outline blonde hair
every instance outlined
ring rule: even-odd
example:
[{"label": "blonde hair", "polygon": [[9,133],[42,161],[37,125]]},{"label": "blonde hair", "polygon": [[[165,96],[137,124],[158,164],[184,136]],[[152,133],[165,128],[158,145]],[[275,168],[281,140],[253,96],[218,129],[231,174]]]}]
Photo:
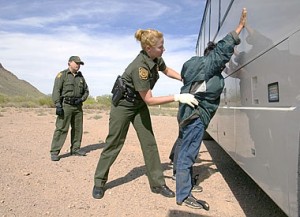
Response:
[{"label": "blonde hair", "polygon": [[163,37],[163,33],[157,30],[151,29],[144,30],[140,29],[136,31],[135,36],[136,40],[140,41],[141,42],[141,46],[144,51],[146,47],[147,46],[154,47],[159,39]]}]

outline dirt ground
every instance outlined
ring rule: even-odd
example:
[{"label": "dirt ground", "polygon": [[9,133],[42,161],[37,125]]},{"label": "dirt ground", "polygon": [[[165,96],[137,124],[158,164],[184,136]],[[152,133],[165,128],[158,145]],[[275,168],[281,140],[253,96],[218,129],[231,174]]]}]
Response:
[{"label": "dirt ground", "polygon": [[[108,131],[108,112],[96,110],[85,110],[84,117],[84,134],[81,148],[88,152],[86,157],[69,156],[69,145],[70,138],[68,137],[61,153],[63,157],[57,162],[51,162],[49,150],[55,123],[54,109],[34,109],[0,108],[0,216],[70,216],[77,217],[87,216],[172,217],[241,217],[246,216],[255,217],[276,216],[280,217],[285,215],[259,187],[235,164],[221,148],[212,141],[204,141],[194,170],[200,174],[199,183],[204,188],[203,192],[194,194],[197,198],[207,201],[211,207],[209,211],[192,209],[185,206],[177,206],[174,198],[166,198],[160,195],[151,193],[145,173],[145,168],[141,151],[135,132],[131,126],[123,149],[111,168],[104,198],[100,200],[93,199],[92,194],[94,172]],[[171,189],[175,190],[175,182],[171,179],[172,171],[168,156],[177,135],[177,125],[175,117],[163,116],[152,116],[152,122],[158,145],[166,182]]]}]

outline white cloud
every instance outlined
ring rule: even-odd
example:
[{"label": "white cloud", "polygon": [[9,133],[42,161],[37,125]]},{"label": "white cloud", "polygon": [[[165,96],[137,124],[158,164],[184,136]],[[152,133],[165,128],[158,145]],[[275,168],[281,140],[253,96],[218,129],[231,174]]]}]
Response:
[{"label": "white cloud", "polygon": [[[1,43],[0,47],[1,51],[0,58],[2,65],[21,79],[26,80],[46,94],[51,93],[54,78],[58,72],[66,68],[69,56],[74,55],[78,55],[84,60],[85,64],[81,69],[87,79],[90,90],[93,96],[109,94],[113,82],[117,75],[122,73],[127,66],[140,51],[140,44],[134,40],[133,34],[120,37],[113,35],[107,35],[101,38],[89,36],[84,34],[74,34],[78,36],[71,37],[67,34],[53,36],[37,35],[30,35],[10,33],[1,33],[0,38]],[[183,62],[193,54],[184,50],[178,51],[167,48],[168,49],[165,53],[164,58],[168,66],[180,72]],[[179,39],[173,38],[169,40],[166,36],[166,43],[176,47],[176,43],[186,41],[182,38]],[[178,87],[167,90],[161,88],[159,92],[168,94],[178,90]],[[160,83],[165,82],[169,80],[164,79],[162,74]]]},{"label": "white cloud", "polygon": [[[4,5],[6,11],[0,15],[0,25],[4,28],[0,34],[0,64],[20,78],[29,82],[45,94],[51,93],[55,76],[60,71],[66,68],[69,55],[79,55],[85,63],[81,69],[88,83],[92,96],[109,94],[116,76],[123,73],[128,64],[133,60],[140,50],[140,44],[134,39],[134,32],[139,28],[144,28],[145,24],[157,27],[165,33],[165,43],[166,51],[163,56],[167,65],[180,72],[183,62],[195,54],[196,35],[199,28],[197,22],[197,28],[193,34],[182,32],[173,35],[174,30],[171,26],[167,28],[159,25],[169,22],[160,16],[170,17],[184,10],[175,0],[172,5],[172,11],[170,11],[171,4],[162,3],[158,1],[133,1],[125,2],[120,0],[116,1],[80,1],[75,3],[68,1],[52,1],[44,5],[38,1],[32,0],[31,7],[23,8],[22,1]],[[167,78],[162,73],[154,91],[154,95],[166,95],[179,92],[181,86],[180,82]],[[175,27],[181,25],[177,22]],[[145,13],[150,11],[153,13]]]}]

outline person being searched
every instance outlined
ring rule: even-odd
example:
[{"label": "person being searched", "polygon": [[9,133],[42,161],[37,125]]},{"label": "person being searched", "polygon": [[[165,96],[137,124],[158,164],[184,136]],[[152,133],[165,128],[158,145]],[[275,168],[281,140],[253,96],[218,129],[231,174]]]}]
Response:
[{"label": "person being searched", "polygon": [[175,193],[167,187],[165,182],[157,145],[153,131],[148,105],[158,105],[178,101],[178,102],[188,104],[191,108],[198,104],[198,102],[193,95],[188,93],[165,96],[154,97],[151,92],[159,78],[159,71],[163,72],[166,76],[181,81],[181,75],[171,68],[167,67],[162,57],[163,52],[165,51],[163,33],[157,30],[151,29],[144,30],[138,29],[135,34],[135,38],[140,42],[142,49],[135,59],[130,63],[123,74],[117,78],[112,91],[113,95],[109,121],[109,132],[106,141],[106,145],[101,154],[94,176],[94,185],[92,194],[95,199],[101,199],[104,195],[104,188],[108,178],[108,174],[111,166],[114,162],[123,147],[128,130],[131,122],[136,132],[141,146],[145,163],[147,176],[152,193],[160,194],[166,197],[175,197]]},{"label": "person being searched", "polygon": [[209,205],[204,201],[196,199],[192,194],[192,168],[198,155],[204,132],[215,113],[220,103],[220,96],[224,87],[224,79],[221,74],[226,64],[230,59],[234,52],[234,47],[240,43],[239,35],[245,25],[247,14],[246,8],[243,8],[239,23],[235,30],[228,34],[216,44],[209,42],[207,47],[204,52],[204,56],[200,57],[196,56],[184,63],[181,73],[184,83],[180,93],[193,93],[199,104],[195,109],[180,103],[179,107],[178,116],[181,137],[181,142],[177,144],[176,150],[178,154],[176,165],[176,201],[178,205],[185,205],[189,207],[199,209],[203,208],[209,210]]},{"label": "person being searched", "polygon": [[84,62],[77,56],[71,56],[68,61],[68,68],[58,73],[55,79],[52,95],[52,99],[56,107],[56,128],[54,132],[50,150],[52,162],[61,160],[59,154],[63,146],[66,139],[68,132],[70,124],[71,126],[71,141],[70,154],[77,156],[86,156],[86,152],[80,149],[81,145],[82,138],[83,132],[83,111],[82,106],[83,102],[87,99],[89,95],[89,91],[88,86],[82,74],[79,70],[81,65],[84,65]]}]

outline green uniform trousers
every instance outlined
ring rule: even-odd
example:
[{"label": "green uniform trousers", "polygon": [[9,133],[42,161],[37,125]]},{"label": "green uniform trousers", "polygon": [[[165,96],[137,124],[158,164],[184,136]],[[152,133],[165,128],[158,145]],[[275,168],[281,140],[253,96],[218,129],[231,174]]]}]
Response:
[{"label": "green uniform trousers", "polygon": [[63,108],[64,112],[64,116],[57,116],[56,123],[56,129],[55,129],[52,141],[51,148],[50,152],[53,153],[58,154],[60,151],[65,142],[68,132],[70,124],[71,126],[71,152],[73,152],[79,149],[80,149],[82,139],[83,131],[83,112],[82,107],[81,105],[77,106],[73,106],[66,104],[64,104]]},{"label": "green uniform trousers", "polygon": [[123,147],[130,123],[132,123],[136,131],[141,147],[145,163],[147,175],[149,181],[150,187],[160,186],[165,184],[162,167],[161,163],[155,138],[153,133],[149,110],[146,104],[142,102],[138,105],[134,105],[134,104],[125,100],[121,100],[118,106],[116,107],[112,105],[110,114],[109,125],[109,133],[106,139],[106,145],[102,152],[95,172],[94,181],[96,187],[104,187],[105,183],[107,182],[109,170]]}]

